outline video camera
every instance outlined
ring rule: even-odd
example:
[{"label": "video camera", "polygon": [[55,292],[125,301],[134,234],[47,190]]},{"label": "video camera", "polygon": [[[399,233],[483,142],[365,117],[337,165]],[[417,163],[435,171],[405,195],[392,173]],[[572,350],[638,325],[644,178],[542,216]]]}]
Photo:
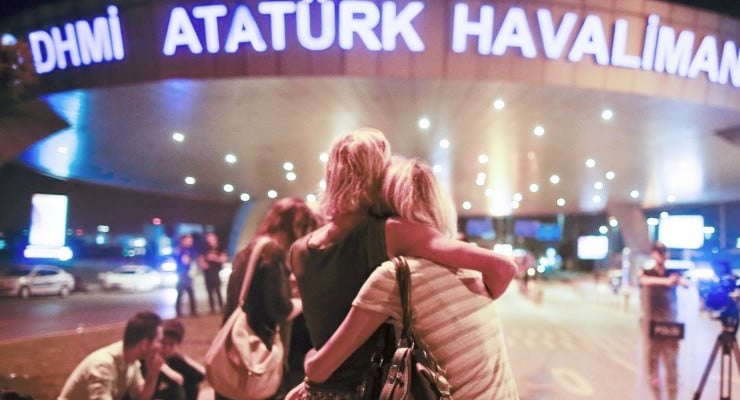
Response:
[{"label": "video camera", "polygon": [[719,312],[719,318],[722,322],[723,328],[727,331],[737,332],[739,319],[737,302],[738,296],[738,287],[737,283],[738,277],[733,274],[728,262],[721,261],[713,263],[712,267],[717,277],[715,281],[711,282],[704,297],[704,303],[707,308],[714,311]]}]

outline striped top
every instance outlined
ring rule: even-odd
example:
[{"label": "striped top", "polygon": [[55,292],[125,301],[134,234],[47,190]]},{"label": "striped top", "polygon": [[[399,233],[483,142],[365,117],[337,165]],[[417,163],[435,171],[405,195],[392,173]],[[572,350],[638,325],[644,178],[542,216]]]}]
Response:
[{"label": "striped top", "polygon": [[[473,293],[456,275],[454,271],[425,260],[408,258],[411,275],[411,303],[413,316],[412,327],[417,336],[426,346],[444,370],[452,388],[453,399],[494,399],[499,400],[518,399],[518,393],[505,346],[503,334],[493,301],[488,297]],[[389,315],[394,325],[399,327],[402,315],[394,264],[388,260],[376,269],[364,285],[353,302],[352,306]]]}]

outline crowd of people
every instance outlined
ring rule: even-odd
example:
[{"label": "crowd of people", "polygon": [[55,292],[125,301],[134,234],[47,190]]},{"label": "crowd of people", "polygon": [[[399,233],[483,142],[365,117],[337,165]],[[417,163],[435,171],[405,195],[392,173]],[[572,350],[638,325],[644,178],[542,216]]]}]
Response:
[{"label": "crowd of people", "polygon": [[[206,250],[196,254],[190,234],[182,237],[175,253],[178,275],[176,314],[181,318],[183,297],[188,296],[190,315],[198,315],[193,292],[192,263],[203,269],[211,311],[220,308],[225,320],[239,307],[246,313],[249,326],[269,350],[277,335],[286,345],[283,380],[273,398],[306,399],[366,399],[368,370],[384,321],[400,329],[402,311],[395,268],[389,260],[401,255],[407,257],[411,275],[411,307],[414,311],[413,330],[445,372],[451,386],[452,398],[518,399],[518,395],[494,303],[516,275],[517,269],[511,259],[472,244],[457,240],[457,218],[452,202],[428,166],[421,161],[392,155],[390,145],[383,133],[373,129],[360,129],[337,138],[330,149],[320,213],[298,198],[283,198],[274,203],[263,218],[252,240],[234,256],[225,300],[221,298],[218,271],[227,258],[215,234],[206,235]],[[78,365],[63,387],[59,399],[103,398],[118,399],[196,399],[199,384],[204,378],[204,366],[181,352],[185,329],[179,320],[162,321],[155,313],[145,312],[135,315],[126,325],[123,340],[93,352]],[[242,303],[238,300],[248,264],[259,240],[261,244],[247,297]],[[456,346],[446,346],[454,337]]]}]

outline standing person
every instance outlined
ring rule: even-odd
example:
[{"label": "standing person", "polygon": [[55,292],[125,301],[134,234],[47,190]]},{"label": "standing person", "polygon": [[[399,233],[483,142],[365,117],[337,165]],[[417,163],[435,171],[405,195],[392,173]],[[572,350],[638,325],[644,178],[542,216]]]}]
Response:
[{"label": "standing person", "polygon": [[[397,255],[417,256],[448,266],[469,268],[481,271],[487,289],[493,298],[500,297],[516,273],[516,267],[510,260],[491,251],[449,238],[431,225],[412,223],[395,218],[387,218],[380,194],[384,177],[391,158],[390,145],[382,133],[373,129],[359,129],[336,139],[331,147],[326,168],[326,190],[322,199],[322,208],[329,221],[326,225],[295,243],[291,249],[290,263],[296,277],[304,308],[304,315],[313,347],[319,349],[325,345],[350,310],[353,300],[365,281],[377,266]],[[308,385],[302,397],[306,399],[356,399],[365,388],[364,380],[380,333],[377,331],[363,343],[324,382]]]},{"label": "standing person", "polygon": [[219,244],[218,236],[213,232],[208,232],[205,237],[206,245],[204,251],[198,258],[198,263],[204,274],[206,288],[208,295],[210,310],[212,314],[216,313],[215,303],[217,300],[219,310],[223,310],[223,303],[221,291],[221,287],[220,272],[224,263],[227,261],[227,254]]},{"label": "standing person", "polygon": [[[317,220],[313,212],[300,198],[283,198],[273,204],[261,221],[254,238],[234,257],[233,270],[228,282],[226,302],[223,315],[225,322],[237,307],[239,294],[252,251],[259,238],[266,238],[270,240],[263,246],[243,308],[247,315],[249,325],[262,340],[268,348],[272,347],[273,334],[279,329],[282,343],[286,346],[284,361],[287,365],[288,347],[290,343],[291,327],[290,322],[303,311],[301,300],[291,295],[290,281],[290,271],[286,264],[286,254],[292,243],[317,227]],[[298,382],[285,382],[288,389]],[[292,374],[285,373],[286,380]]]},{"label": "standing person", "polygon": [[194,294],[192,277],[190,273],[191,267],[191,263],[196,260],[196,254],[193,245],[193,237],[189,233],[181,236],[179,244],[173,253],[177,268],[178,283],[177,284],[177,295],[175,305],[177,318],[182,316],[181,305],[183,293],[187,293],[189,298],[190,306],[190,316],[197,316],[197,309]]},{"label": "standing person", "polygon": [[662,321],[675,322],[677,318],[677,306],[676,287],[680,284],[687,287],[687,282],[676,272],[670,273],[666,268],[665,263],[669,256],[667,247],[661,242],[656,242],[652,245],[651,252],[652,262],[647,263],[638,273],[641,290],[645,291],[642,297],[643,303],[642,328],[645,334],[647,368],[649,382],[656,398],[660,398],[661,381],[659,373],[659,365],[661,358],[665,369],[665,386],[670,400],[676,399],[678,386],[677,359],[680,343],[678,339],[656,337],[651,339],[649,332],[650,321]]},{"label": "standing person", "polygon": [[[501,400],[518,399],[518,393],[506,350],[501,325],[492,300],[485,292],[471,289],[454,270],[420,259],[409,258],[411,307],[413,316],[412,330],[439,364],[450,384],[452,398]],[[381,324],[390,319],[399,331],[403,321],[395,264],[388,260],[375,270],[364,284],[353,302],[351,310],[338,329],[319,351],[312,350],[306,357],[305,366],[306,377],[312,382],[324,382]],[[429,167],[416,160],[394,162],[387,175],[382,193],[393,213],[403,220],[432,226],[451,238],[456,234],[456,214],[451,200],[442,190]],[[475,351],[459,351],[463,348]]]},{"label": "standing person", "polygon": [[[162,337],[161,318],[153,312],[139,312],[128,321],[124,330],[123,341],[119,341],[95,351],[82,360],[67,379],[57,400],[100,399],[120,400],[124,398],[150,400],[155,392],[160,369],[164,362],[159,352]],[[145,377],[141,373],[139,360],[145,360],[150,367]]]}]

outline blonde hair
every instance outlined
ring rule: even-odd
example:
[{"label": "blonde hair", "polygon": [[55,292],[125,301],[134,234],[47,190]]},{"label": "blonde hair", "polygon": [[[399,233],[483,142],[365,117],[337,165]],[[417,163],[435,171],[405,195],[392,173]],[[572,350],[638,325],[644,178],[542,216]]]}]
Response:
[{"label": "blonde hair", "polygon": [[390,145],[383,133],[375,129],[363,128],[348,133],[336,139],[330,148],[329,157],[326,167],[326,189],[322,196],[321,205],[322,210],[329,219],[344,214],[355,212],[378,214],[381,201],[379,195],[384,175],[391,158]]},{"label": "blonde hair", "polygon": [[428,165],[419,160],[394,157],[388,170],[382,189],[383,205],[387,212],[409,222],[427,224],[454,238],[457,233],[457,215],[450,196],[443,190]]}]

